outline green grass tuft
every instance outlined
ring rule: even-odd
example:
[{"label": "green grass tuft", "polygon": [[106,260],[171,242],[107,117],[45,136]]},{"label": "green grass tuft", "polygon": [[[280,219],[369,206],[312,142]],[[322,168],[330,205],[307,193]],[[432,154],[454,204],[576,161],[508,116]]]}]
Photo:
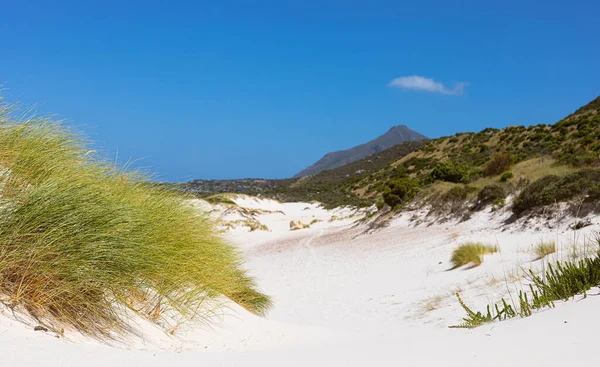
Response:
[{"label": "green grass tuft", "polygon": [[576,262],[557,262],[553,265],[548,263],[548,268],[541,276],[535,274],[529,269],[529,291],[519,290],[519,302],[512,305],[503,298],[500,302],[494,305],[488,305],[485,313],[472,311],[462,300],[458,294],[456,294],[459,302],[467,314],[462,323],[451,327],[458,328],[473,328],[486,323],[518,316],[525,317],[531,316],[534,310],[555,307],[554,302],[561,300],[566,301],[581,293],[585,298],[592,287],[600,286],[600,252],[593,257],[589,257]]},{"label": "green grass tuft", "polygon": [[471,264],[473,268],[479,266],[483,261],[483,255],[487,254],[491,254],[497,252],[498,248],[494,246],[485,245],[480,243],[469,242],[461,245],[454,250],[451,258],[452,268],[453,269],[469,264]]},{"label": "green grass tuft", "polygon": [[85,333],[95,335],[105,334],[110,330],[127,330],[127,324],[118,309],[127,307],[148,319],[157,320],[169,309],[190,320],[205,317],[221,296],[227,297],[254,313],[264,314],[271,305],[270,299],[256,290],[255,282],[241,268],[241,260],[237,251],[216,235],[211,222],[190,205],[185,197],[149,182],[145,176],[116,168],[95,156],[75,134],[60,125],[46,119],[17,120],[11,116],[9,108],[2,104],[0,111],[0,293],[4,302],[14,307],[21,306],[35,317],[52,325],[73,327]]}]

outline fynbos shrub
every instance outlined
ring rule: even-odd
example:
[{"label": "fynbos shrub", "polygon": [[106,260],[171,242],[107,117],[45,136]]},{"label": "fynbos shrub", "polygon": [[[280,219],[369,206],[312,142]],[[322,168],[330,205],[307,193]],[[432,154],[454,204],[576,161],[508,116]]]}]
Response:
[{"label": "fynbos shrub", "polygon": [[480,205],[486,205],[495,201],[499,199],[503,199],[507,196],[505,190],[500,184],[491,184],[484,187],[478,194],[478,200]]},{"label": "fynbos shrub", "polygon": [[510,154],[506,153],[499,153],[495,154],[485,168],[485,172],[486,176],[493,176],[498,175],[504,172],[510,168],[511,160]]},{"label": "fynbos shrub", "polygon": [[420,188],[418,182],[412,179],[408,178],[401,178],[389,182],[387,187],[383,194],[383,199],[386,204],[393,208],[409,200],[417,194]]}]

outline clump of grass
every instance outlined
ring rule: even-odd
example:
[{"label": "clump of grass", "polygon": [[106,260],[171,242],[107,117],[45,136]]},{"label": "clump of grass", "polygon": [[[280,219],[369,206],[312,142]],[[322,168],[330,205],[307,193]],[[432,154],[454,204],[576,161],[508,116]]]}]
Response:
[{"label": "clump of grass", "polygon": [[119,169],[95,156],[76,135],[60,125],[49,120],[35,118],[20,122],[12,117],[8,107],[0,106],[0,296],[5,304],[26,310],[34,317],[51,325],[73,327],[90,335],[105,335],[110,332],[127,330],[128,326],[118,309],[127,307],[149,319],[158,320],[168,309],[188,319],[197,319],[206,316],[214,302],[224,295],[256,314],[264,314],[270,305],[269,297],[257,291],[255,283],[241,268],[241,259],[237,251],[217,236],[209,219],[199,214],[184,197],[150,182],[145,176]]},{"label": "clump of grass", "polygon": [[534,274],[530,269],[529,273],[530,279],[529,292],[519,290],[519,303],[512,305],[502,298],[500,303],[493,305],[488,305],[486,312],[474,312],[463,302],[458,293],[456,295],[467,315],[461,324],[450,327],[467,328],[473,328],[486,323],[518,316],[523,317],[528,317],[536,310],[548,307],[554,307],[554,302],[560,300],[566,301],[578,294],[582,294],[585,298],[589,290],[600,285],[600,255],[592,258],[586,258],[577,262],[557,262],[554,266],[550,263],[547,270],[542,276]]},{"label": "clump of grass", "polygon": [[534,251],[536,255],[536,259],[538,260],[544,258],[549,255],[556,252],[556,242],[552,241],[542,242],[544,241],[542,241],[535,246]]},{"label": "clump of grass", "polygon": [[460,245],[459,247],[454,250],[450,261],[453,265],[452,270],[465,265],[470,264],[474,267],[480,266],[483,261],[483,255],[490,254],[497,252],[498,250],[497,246],[484,245],[483,243],[469,242]]},{"label": "clump of grass", "polygon": [[259,230],[262,231],[269,231],[268,227],[257,220],[253,219],[245,219],[243,220],[239,220],[229,221],[222,223],[224,230],[228,230],[233,228],[237,228],[239,226],[243,226],[248,227],[249,231],[252,232]]}]

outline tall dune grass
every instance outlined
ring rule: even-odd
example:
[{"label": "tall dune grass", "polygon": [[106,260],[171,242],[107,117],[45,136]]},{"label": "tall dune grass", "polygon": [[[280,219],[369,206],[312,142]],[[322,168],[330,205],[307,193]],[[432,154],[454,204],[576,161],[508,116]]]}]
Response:
[{"label": "tall dune grass", "polygon": [[242,270],[239,254],[216,235],[208,219],[198,214],[183,197],[152,184],[144,176],[120,170],[96,157],[77,136],[59,124],[46,119],[15,120],[6,104],[0,106],[0,296],[10,307],[22,306],[34,317],[53,324],[71,326],[91,335],[128,327],[118,307],[129,307],[144,317],[157,320],[167,309],[189,318],[202,317],[211,301],[226,296],[255,314],[264,314],[271,304],[269,298],[257,291],[254,281]]}]

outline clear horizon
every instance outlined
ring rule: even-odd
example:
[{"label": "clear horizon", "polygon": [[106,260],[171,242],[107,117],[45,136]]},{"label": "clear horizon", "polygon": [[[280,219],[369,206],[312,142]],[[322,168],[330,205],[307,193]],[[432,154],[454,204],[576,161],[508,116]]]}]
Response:
[{"label": "clear horizon", "polygon": [[474,1],[438,4],[434,2],[372,2],[368,6],[355,2],[257,2],[231,1],[193,4],[148,2],[64,2],[59,5],[27,2],[4,3],[0,23],[3,39],[0,78],[6,100],[36,106],[40,114],[54,114],[82,132],[108,155],[156,173],[159,180],[177,182],[201,179],[260,178],[288,178],[317,161],[327,152],[347,149],[374,139],[396,125],[404,125],[431,138],[487,128],[555,122],[600,95],[596,22],[600,4],[592,1],[536,3],[510,1],[492,5]]}]

